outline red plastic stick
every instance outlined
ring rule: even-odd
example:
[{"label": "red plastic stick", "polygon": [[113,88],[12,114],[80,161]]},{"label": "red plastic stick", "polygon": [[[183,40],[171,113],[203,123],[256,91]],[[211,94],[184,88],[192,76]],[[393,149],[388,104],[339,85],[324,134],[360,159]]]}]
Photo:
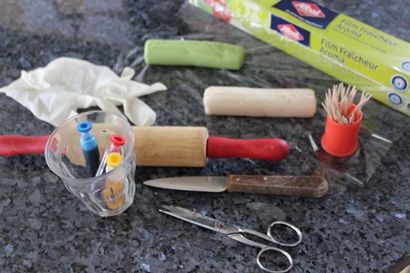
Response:
[{"label": "red plastic stick", "polygon": [[281,139],[277,138],[255,139],[244,140],[240,139],[235,139],[220,137],[209,137],[207,143],[207,157],[212,158],[229,158],[236,157],[249,158],[261,160],[281,160],[286,158],[289,153],[289,146],[287,142]]}]

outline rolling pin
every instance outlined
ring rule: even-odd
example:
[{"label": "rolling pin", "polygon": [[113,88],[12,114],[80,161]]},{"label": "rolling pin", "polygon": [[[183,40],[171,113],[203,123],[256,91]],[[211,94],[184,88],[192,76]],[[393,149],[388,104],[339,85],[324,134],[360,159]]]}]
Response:
[{"label": "rolling pin", "polygon": [[[135,142],[134,149],[137,165],[142,166],[163,166],[186,167],[204,167],[207,163],[207,158],[234,158],[238,157],[255,159],[260,160],[281,160],[287,157],[289,151],[289,147],[286,141],[278,138],[252,139],[248,140],[209,136],[207,128],[203,127],[182,127],[160,126],[154,126],[152,127],[134,127],[135,133]],[[48,136],[36,136],[4,135],[0,137],[0,156],[9,156],[27,154],[44,154],[44,149]],[[70,159],[75,158],[83,158],[81,154],[81,149],[69,149],[73,151],[72,155],[67,155]],[[94,133],[99,140],[100,131]],[[73,141],[78,141],[74,136]],[[100,126],[102,132],[104,127]]]}]

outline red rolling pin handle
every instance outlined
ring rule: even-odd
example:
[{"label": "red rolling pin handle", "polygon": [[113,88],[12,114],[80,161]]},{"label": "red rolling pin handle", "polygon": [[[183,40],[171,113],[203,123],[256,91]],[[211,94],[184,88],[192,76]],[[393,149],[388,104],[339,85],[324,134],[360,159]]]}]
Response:
[{"label": "red rolling pin handle", "polygon": [[210,158],[230,158],[235,157],[250,158],[260,160],[281,160],[286,158],[289,153],[289,146],[287,142],[281,139],[277,138],[255,139],[244,140],[240,139],[235,139],[220,137],[209,137],[207,143],[207,156]]},{"label": "red rolling pin handle", "polygon": [[44,155],[45,146],[49,136],[48,135],[42,136],[33,136],[11,135],[0,135],[0,156],[10,156],[32,154],[39,154]]}]

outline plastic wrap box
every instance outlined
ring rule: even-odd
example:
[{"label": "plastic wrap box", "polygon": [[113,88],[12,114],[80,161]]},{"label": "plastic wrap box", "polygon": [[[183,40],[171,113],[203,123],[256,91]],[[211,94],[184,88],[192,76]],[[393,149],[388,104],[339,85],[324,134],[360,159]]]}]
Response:
[{"label": "plastic wrap box", "polygon": [[290,54],[324,72],[342,81],[355,86],[359,89],[368,92],[376,99],[391,107],[410,116],[410,44],[345,15],[341,14],[311,1],[273,0],[188,0],[193,4],[248,33]]}]

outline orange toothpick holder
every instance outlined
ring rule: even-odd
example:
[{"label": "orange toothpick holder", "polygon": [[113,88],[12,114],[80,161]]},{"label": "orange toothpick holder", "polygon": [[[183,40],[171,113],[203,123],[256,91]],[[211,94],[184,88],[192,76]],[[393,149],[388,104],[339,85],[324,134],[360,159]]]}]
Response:
[{"label": "orange toothpick holder", "polygon": [[[354,122],[350,124],[343,124],[339,123],[332,119],[331,115],[327,115],[326,123],[325,127],[325,131],[321,139],[321,144],[323,149],[328,153],[336,157],[348,157],[354,154],[357,150],[359,146],[359,141],[358,139],[361,122],[363,118],[363,112],[360,110],[353,114],[355,115]],[[351,113],[356,108],[356,104],[351,104],[347,113]]]}]

